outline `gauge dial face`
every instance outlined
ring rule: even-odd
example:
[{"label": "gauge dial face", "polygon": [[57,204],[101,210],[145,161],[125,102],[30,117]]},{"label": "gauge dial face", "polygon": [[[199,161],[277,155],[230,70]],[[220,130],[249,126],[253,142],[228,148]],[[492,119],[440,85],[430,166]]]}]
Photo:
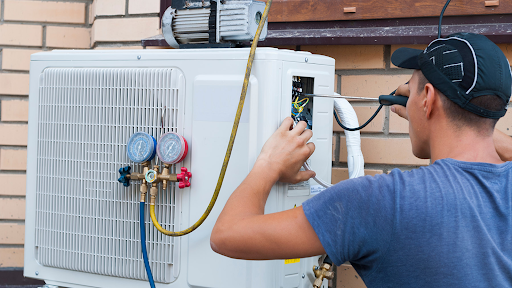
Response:
[{"label": "gauge dial face", "polygon": [[171,132],[163,135],[159,140],[157,147],[157,152],[160,160],[167,164],[174,164],[180,162],[186,155],[187,146],[185,139],[181,136],[175,133]]},{"label": "gauge dial face", "polygon": [[128,153],[128,156],[133,162],[140,163],[150,160],[154,157],[155,146],[155,142],[156,142],[152,136],[144,132],[137,132],[131,136],[129,140],[127,149]]}]

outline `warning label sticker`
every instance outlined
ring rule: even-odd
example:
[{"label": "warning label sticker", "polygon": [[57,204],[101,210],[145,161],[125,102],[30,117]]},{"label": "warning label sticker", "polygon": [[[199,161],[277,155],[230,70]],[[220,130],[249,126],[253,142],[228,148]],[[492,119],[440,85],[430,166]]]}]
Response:
[{"label": "warning label sticker", "polygon": [[289,264],[298,263],[300,262],[300,259],[298,258],[296,259],[285,259],[285,264]]}]

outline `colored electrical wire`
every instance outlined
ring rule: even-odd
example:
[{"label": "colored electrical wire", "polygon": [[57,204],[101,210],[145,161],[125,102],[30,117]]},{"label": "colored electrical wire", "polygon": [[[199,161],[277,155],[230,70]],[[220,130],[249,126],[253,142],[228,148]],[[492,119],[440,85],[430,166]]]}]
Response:
[{"label": "colored electrical wire", "polygon": [[210,202],[206,210],[197,222],[190,227],[184,230],[176,232],[166,230],[161,227],[156,218],[154,204],[150,203],[150,215],[153,223],[157,230],[166,235],[176,237],[187,235],[199,227],[206,219],[208,217],[216,202],[224,179],[232,151],[238,128],[245,100],[247,92],[253,63],[258,42],[268,16],[269,11],[271,6],[272,0],[268,0],[264,11],[258,26],[251,48],[246,69],[241,95],[228,145],[226,153],[217,184]]},{"label": "colored electrical wire", "polygon": [[[335,118],[339,126],[348,131],[357,131],[362,129],[368,125],[377,115],[380,111],[382,109],[383,105],[381,104],[377,110],[368,121],[359,127],[355,128],[349,128],[344,126],[339,119],[337,113],[335,109],[333,113]],[[393,95],[396,93],[397,89],[394,90],[394,91],[389,94],[389,95]],[[407,85],[410,82],[406,82]]]},{"label": "colored electrical wire", "polygon": [[438,38],[441,38],[442,21],[443,16],[445,11],[449,4],[451,0],[447,0],[447,1],[444,6],[441,12],[439,20],[438,31]]},{"label": "colored electrical wire", "polygon": [[149,279],[150,286],[151,288],[155,288],[155,285],[153,277],[149,263],[146,246],[146,241],[145,220],[145,202],[140,202],[140,220],[139,218],[140,223],[141,245],[144,262],[145,267],[148,279]]},{"label": "colored electrical wire", "polygon": [[377,110],[368,121],[359,127],[353,128],[349,128],[344,126],[339,119],[336,111],[334,109],[334,115],[337,122],[339,126],[341,126],[344,130],[351,131],[357,131],[362,129],[366,127],[377,115],[380,111],[382,109],[383,105],[381,104]]}]

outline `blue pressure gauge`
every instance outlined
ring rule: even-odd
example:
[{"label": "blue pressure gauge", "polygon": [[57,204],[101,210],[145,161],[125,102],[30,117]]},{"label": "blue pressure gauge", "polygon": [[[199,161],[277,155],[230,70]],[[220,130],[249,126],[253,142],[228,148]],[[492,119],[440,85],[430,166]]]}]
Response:
[{"label": "blue pressure gauge", "polygon": [[155,138],[148,134],[144,132],[137,132],[131,136],[128,142],[127,148],[127,152],[128,156],[133,162],[137,163],[141,163],[147,161],[151,161],[155,156],[157,143]]},{"label": "blue pressure gauge", "polygon": [[170,132],[163,135],[159,140],[157,147],[157,151],[159,159],[163,162],[167,164],[174,164],[182,161],[186,156],[188,152],[188,145],[184,137],[176,133]]}]

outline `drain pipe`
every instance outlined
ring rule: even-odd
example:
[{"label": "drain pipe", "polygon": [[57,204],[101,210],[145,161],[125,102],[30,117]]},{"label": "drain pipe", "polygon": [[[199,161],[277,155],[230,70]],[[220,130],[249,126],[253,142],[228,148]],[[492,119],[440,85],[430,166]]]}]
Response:
[{"label": "drain pipe", "polygon": [[[344,132],[346,137],[347,154],[347,159],[349,174],[349,178],[356,178],[364,175],[364,158],[361,149],[360,131],[349,131],[345,130]],[[359,125],[356,113],[351,104],[345,99],[334,99],[334,108],[339,116],[342,123],[347,127],[358,127]]]}]

